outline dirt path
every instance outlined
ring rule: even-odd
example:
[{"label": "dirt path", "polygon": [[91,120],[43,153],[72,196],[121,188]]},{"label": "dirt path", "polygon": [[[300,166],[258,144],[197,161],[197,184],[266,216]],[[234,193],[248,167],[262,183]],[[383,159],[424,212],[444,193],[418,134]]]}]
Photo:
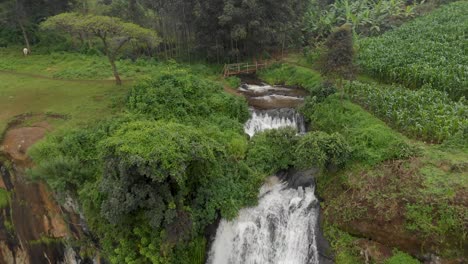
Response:
[{"label": "dirt path", "polygon": [[[39,79],[68,82],[83,83],[89,83],[110,84],[115,82],[115,80],[94,80],[74,79],[63,79],[55,78],[43,75],[21,72],[4,70],[0,70],[0,74],[9,74],[19,76],[34,78]],[[133,82],[132,78],[127,80],[122,80],[124,84],[125,83],[129,83]]]}]

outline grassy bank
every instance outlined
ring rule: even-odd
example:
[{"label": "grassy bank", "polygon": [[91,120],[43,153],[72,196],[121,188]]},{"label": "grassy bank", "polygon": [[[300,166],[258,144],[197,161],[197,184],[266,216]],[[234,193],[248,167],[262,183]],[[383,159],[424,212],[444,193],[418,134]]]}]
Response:
[{"label": "grassy bank", "polygon": [[[363,248],[356,244],[357,239],[352,236],[365,237],[384,244],[391,249],[395,248],[420,257],[426,252],[433,252],[447,259],[452,259],[463,256],[468,231],[464,225],[468,219],[466,202],[463,198],[468,192],[468,171],[467,167],[468,153],[466,149],[456,144],[433,145],[408,138],[360,106],[352,102],[349,96],[333,95],[323,100],[308,98],[302,110],[311,124],[312,130],[341,133],[352,147],[351,161],[345,169],[334,172],[326,172],[317,179],[317,192],[323,199],[325,226],[325,233],[330,240],[337,255],[336,263],[354,263],[363,256],[358,255]],[[259,75],[266,80],[271,76],[275,76],[274,83],[287,83],[291,72],[299,72],[303,74],[294,85],[311,86],[307,80],[315,79],[318,73],[300,66],[290,64],[265,70]],[[409,257],[398,250],[388,263]]]}]

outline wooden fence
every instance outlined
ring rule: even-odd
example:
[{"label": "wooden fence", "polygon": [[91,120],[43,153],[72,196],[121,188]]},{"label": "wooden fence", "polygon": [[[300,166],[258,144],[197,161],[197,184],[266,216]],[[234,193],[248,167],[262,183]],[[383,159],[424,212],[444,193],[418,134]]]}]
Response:
[{"label": "wooden fence", "polygon": [[224,77],[228,77],[234,75],[245,74],[254,73],[258,71],[260,69],[267,67],[270,63],[266,62],[260,63],[257,62],[253,63],[243,63],[229,64],[225,64],[224,69]]}]

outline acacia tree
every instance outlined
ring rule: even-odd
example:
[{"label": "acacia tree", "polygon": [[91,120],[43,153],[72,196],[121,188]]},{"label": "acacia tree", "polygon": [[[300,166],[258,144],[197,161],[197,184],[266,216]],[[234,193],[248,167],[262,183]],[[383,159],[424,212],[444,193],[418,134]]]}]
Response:
[{"label": "acacia tree", "polygon": [[48,19],[40,26],[44,29],[48,29],[60,31],[79,36],[92,36],[98,39],[102,42],[104,51],[111,65],[114,77],[117,85],[121,85],[122,83],[115,61],[126,45],[132,42],[140,42],[152,46],[159,44],[160,40],[156,32],[142,27],[132,23],[126,22],[118,18],[106,16],[92,15],[82,15],[75,13],[63,13]]}]

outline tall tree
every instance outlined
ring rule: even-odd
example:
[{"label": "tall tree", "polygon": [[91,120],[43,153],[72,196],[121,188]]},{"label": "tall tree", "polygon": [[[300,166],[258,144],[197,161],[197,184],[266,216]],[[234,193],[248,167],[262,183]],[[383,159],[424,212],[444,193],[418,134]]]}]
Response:
[{"label": "tall tree", "polygon": [[355,76],[356,67],[354,64],[354,57],[355,53],[353,43],[352,29],[350,24],[344,24],[344,25],[334,30],[325,43],[327,50],[318,62],[321,73],[328,79],[337,79],[339,88],[341,89],[343,79],[352,80]]},{"label": "tall tree", "polygon": [[302,17],[303,13],[309,1],[299,0],[273,0],[269,1],[253,0],[210,0],[208,1],[197,1],[194,9],[196,30],[199,47],[212,52],[228,54],[235,59],[244,56],[250,56],[265,51],[278,51],[287,45],[293,42],[294,39],[299,36]]},{"label": "tall tree", "polygon": [[69,33],[72,32],[79,32],[87,34],[89,36],[93,36],[101,41],[103,45],[105,53],[111,65],[114,77],[117,85],[121,85],[122,83],[115,61],[120,54],[124,46],[132,42],[141,42],[151,46],[159,44],[160,40],[158,36],[154,31],[144,28],[132,23],[125,22],[118,18],[94,15],[82,15],[75,13],[65,13],[50,18],[42,24],[42,29],[47,29],[56,30]]},{"label": "tall tree", "polygon": [[47,17],[53,15],[69,10],[75,2],[75,0],[4,0],[0,5],[0,24],[1,30],[7,30],[14,31],[18,28],[21,35],[27,48],[31,51],[31,43],[34,41],[37,25]]}]

